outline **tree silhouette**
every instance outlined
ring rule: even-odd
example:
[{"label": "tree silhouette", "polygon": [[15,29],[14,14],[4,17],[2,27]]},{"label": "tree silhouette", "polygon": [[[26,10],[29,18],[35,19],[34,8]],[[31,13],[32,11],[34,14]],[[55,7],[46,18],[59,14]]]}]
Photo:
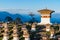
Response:
[{"label": "tree silhouette", "polygon": [[17,24],[22,23],[21,18],[17,17],[14,22]]},{"label": "tree silhouette", "polygon": [[6,22],[12,22],[14,20],[9,16],[8,15],[5,19]]},{"label": "tree silhouette", "polygon": [[30,17],[31,15],[31,20],[28,22],[31,23],[37,22],[35,23],[39,22],[36,20],[34,16],[36,15],[31,12],[29,15]]},{"label": "tree silhouette", "polygon": [[32,19],[28,22],[31,23],[33,23],[35,18],[34,17],[33,18],[34,14],[32,14],[32,12],[28,15],[31,16]]}]

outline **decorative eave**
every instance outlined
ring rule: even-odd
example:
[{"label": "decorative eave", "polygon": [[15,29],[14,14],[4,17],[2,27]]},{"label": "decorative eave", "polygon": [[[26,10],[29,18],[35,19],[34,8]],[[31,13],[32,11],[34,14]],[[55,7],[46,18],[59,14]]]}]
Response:
[{"label": "decorative eave", "polygon": [[38,10],[38,12],[49,11],[50,13],[48,14],[50,14],[54,12],[55,12],[55,11],[48,9],[41,9],[43,10]]}]

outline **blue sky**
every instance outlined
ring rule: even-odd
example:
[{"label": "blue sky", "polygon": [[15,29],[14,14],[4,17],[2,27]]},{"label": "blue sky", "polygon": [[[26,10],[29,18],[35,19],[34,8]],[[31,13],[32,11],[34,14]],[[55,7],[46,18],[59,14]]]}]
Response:
[{"label": "blue sky", "polygon": [[0,9],[21,9],[25,10],[25,9],[29,11],[29,10],[33,10],[33,12],[38,11],[36,10],[47,8],[53,10],[57,11],[55,12],[60,12],[60,7],[59,9],[60,5],[60,0],[0,0]]}]

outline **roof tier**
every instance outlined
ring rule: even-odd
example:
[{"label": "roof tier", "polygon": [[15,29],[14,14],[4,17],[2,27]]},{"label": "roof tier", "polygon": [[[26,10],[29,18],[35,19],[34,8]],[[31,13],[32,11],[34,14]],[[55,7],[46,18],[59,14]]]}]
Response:
[{"label": "roof tier", "polygon": [[56,12],[48,9],[41,9],[43,10],[38,10],[38,12],[40,12],[42,14],[50,14],[54,12]]}]

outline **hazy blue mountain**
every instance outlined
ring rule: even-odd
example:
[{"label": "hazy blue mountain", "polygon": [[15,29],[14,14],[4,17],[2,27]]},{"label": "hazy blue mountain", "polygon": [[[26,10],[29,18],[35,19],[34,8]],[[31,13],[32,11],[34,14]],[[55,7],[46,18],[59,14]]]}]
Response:
[{"label": "hazy blue mountain", "polygon": [[[4,11],[0,11],[0,20],[5,21],[5,19],[8,15],[9,16],[14,20],[16,19],[14,18],[20,17],[23,22],[27,22],[31,20],[33,18],[27,14],[23,13],[17,13],[15,14]],[[51,23],[56,23],[54,22],[60,23],[60,13],[52,13],[51,16],[51,20],[50,18]],[[39,14],[33,13],[36,15],[32,16],[36,19],[33,21],[37,21],[40,22],[41,20],[41,15]]]},{"label": "hazy blue mountain", "polygon": [[51,16],[51,22],[54,23],[55,23],[55,22],[60,24],[60,13],[53,13]]},{"label": "hazy blue mountain", "polygon": [[6,17],[7,16],[11,16],[13,15],[8,12],[7,12],[3,11],[5,12],[0,11],[0,20],[4,20]]},{"label": "hazy blue mountain", "polygon": [[[5,21],[5,19],[8,15],[9,16],[14,19],[12,20],[15,20],[15,18],[20,17],[23,22],[27,22],[31,20],[33,18],[27,14],[23,13],[19,13],[21,14],[17,13],[15,14],[4,11],[0,11],[0,20]],[[39,23],[40,19],[39,21],[39,16],[35,15],[34,17]]]}]

